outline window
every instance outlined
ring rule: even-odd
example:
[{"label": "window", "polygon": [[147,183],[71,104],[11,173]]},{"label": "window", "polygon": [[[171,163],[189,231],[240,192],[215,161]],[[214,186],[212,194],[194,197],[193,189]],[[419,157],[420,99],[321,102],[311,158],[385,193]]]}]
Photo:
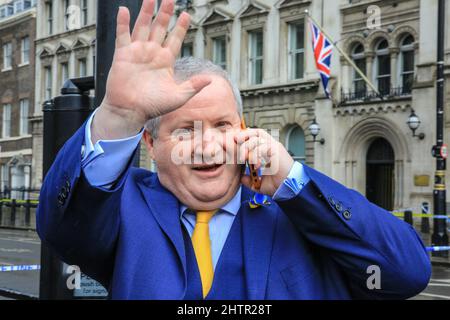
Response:
[{"label": "window", "polygon": [[78,75],[79,77],[83,77],[87,76],[87,63],[85,58],[83,58],[78,60]]},{"label": "window", "polygon": [[7,164],[3,164],[2,166],[1,164],[1,191],[4,192],[6,188],[9,188],[9,167]]},{"label": "window", "polygon": [[257,31],[253,31],[249,33],[249,80],[250,84],[261,84],[263,77],[263,34],[261,30]]},{"label": "window", "polygon": [[20,100],[20,124],[19,122],[20,135],[28,135],[29,133],[29,124],[28,120],[29,116],[29,100],[27,99],[24,99]]},{"label": "window", "polygon": [[88,23],[88,7],[87,0],[81,0],[81,20],[82,26],[86,26]]},{"label": "window", "polygon": [[21,64],[27,64],[29,63],[30,49],[30,43],[28,35],[27,37],[22,38],[21,45]]},{"label": "window", "polygon": [[18,13],[24,10],[24,4],[22,0],[18,0],[14,2],[14,12],[17,13]]},{"label": "window", "polygon": [[287,149],[289,153],[295,161],[301,162],[305,162],[306,157],[305,156],[305,139],[304,132],[300,126],[295,125],[287,131],[286,141]]},{"label": "window", "polygon": [[213,39],[213,62],[217,65],[218,65],[223,68],[222,69],[226,70],[227,66],[226,57],[226,40],[225,36],[221,36]]},{"label": "window", "polygon": [[63,63],[61,63],[60,66],[61,84],[62,87],[67,79],[68,81],[69,75],[69,66],[67,62]]},{"label": "window", "polygon": [[24,2],[23,9],[25,10],[31,8],[33,4],[31,0],[25,0]]},{"label": "window", "polygon": [[8,70],[12,68],[12,44],[10,41],[9,43],[5,43],[3,46],[3,70]]},{"label": "window", "polygon": [[0,19],[5,18],[7,15],[7,8],[4,4],[4,6],[1,6],[0,9]]},{"label": "window", "polygon": [[303,20],[302,22],[289,24],[289,29],[288,40],[289,44],[288,61],[288,67],[290,78],[291,80],[303,78],[304,74],[304,25]]},{"label": "window", "polygon": [[47,1],[45,4],[45,8],[47,19],[47,31],[48,35],[54,34],[53,33],[53,5],[52,1]]},{"label": "window", "polygon": [[184,57],[193,56],[193,44],[191,43],[185,43],[182,45],[181,52],[181,57]]},{"label": "window", "polygon": [[399,77],[402,94],[410,94],[411,92],[414,79],[414,69],[415,65],[414,56],[414,39],[411,35],[407,35],[402,39],[400,47],[400,61],[399,65],[400,69],[400,77]]},{"label": "window", "polygon": [[70,2],[69,0],[63,0],[64,16],[64,30],[66,31],[70,30],[69,27],[69,22],[70,14],[69,10]]},{"label": "window", "polygon": [[2,138],[7,138],[11,136],[11,105],[9,104],[5,104],[3,107],[2,129]]},{"label": "window", "polygon": [[390,93],[391,69],[391,64],[390,57],[387,40],[383,39],[378,44],[376,47],[376,52],[375,69],[376,83],[378,87],[378,91],[383,95],[386,95]]},{"label": "window", "polygon": [[[366,83],[358,72],[352,67],[353,73],[353,79],[352,88],[356,98],[364,98],[366,91]],[[364,53],[364,49],[363,45],[359,43],[354,48],[352,52],[352,59],[357,67],[366,75],[366,61]]]},{"label": "window", "polygon": [[44,94],[45,100],[50,100],[52,97],[52,68],[49,66],[44,68],[44,74],[45,80],[44,78],[45,86],[45,90]]}]

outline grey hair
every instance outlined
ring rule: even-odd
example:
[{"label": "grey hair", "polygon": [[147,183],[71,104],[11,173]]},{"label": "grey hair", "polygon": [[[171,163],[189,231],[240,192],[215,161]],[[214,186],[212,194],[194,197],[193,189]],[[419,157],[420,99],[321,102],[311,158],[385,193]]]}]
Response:
[{"label": "grey hair", "polygon": [[[184,82],[194,76],[202,74],[209,74],[219,76],[225,79],[230,85],[236,102],[238,114],[242,119],[243,113],[243,104],[239,89],[235,82],[230,77],[226,71],[219,66],[208,60],[194,57],[184,57],[176,60],[174,68],[174,76],[176,81]],[[145,130],[147,130],[155,140],[158,136],[161,117],[159,116],[146,121]]]}]

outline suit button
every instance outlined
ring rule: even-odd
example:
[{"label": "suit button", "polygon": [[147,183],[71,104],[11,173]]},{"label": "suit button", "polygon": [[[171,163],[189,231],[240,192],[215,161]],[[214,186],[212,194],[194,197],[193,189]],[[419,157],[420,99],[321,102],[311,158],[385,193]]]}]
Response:
[{"label": "suit button", "polygon": [[334,207],[336,204],[334,198],[330,196],[329,198],[328,196],[329,203]]},{"label": "suit button", "polygon": [[343,208],[342,209],[342,205],[339,201],[337,204],[336,202],[335,209],[339,212],[341,212]]},{"label": "suit button", "polygon": [[58,195],[58,203],[62,206],[64,206],[65,202],[65,198],[63,197],[61,193]]},{"label": "suit button", "polygon": [[345,210],[342,214],[343,214],[343,216],[346,220],[350,220],[352,215],[350,211],[349,210]]},{"label": "suit button", "polygon": [[68,191],[66,187],[62,187],[61,190],[60,195],[65,199],[66,199],[68,195]]}]

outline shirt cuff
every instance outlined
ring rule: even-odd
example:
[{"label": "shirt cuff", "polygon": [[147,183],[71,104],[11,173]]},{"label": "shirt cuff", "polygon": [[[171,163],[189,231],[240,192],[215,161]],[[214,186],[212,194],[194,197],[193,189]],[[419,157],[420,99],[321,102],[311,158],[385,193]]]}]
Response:
[{"label": "shirt cuff", "polygon": [[284,201],[289,200],[293,198],[298,195],[303,188],[310,180],[310,178],[305,171],[302,164],[299,162],[295,162],[291,169],[287,177],[279,187],[276,191],[272,198],[277,201]]},{"label": "shirt cuff", "polygon": [[82,151],[82,159],[81,163],[85,175],[90,184],[97,187],[108,186],[115,182],[120,176],[126,168],[131,157],[139,144],[143,134],[143,129],[135,136],[122,139],[112,140],[100,140],[93,144],[91,138],[91,128],[92,120],[95,115],[96,109],[88,120],[85,127],[85,139]]}]

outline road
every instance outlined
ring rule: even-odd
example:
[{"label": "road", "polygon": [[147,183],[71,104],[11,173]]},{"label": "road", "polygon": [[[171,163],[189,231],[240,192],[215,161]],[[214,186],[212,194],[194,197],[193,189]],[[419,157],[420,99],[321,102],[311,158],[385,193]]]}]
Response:
[{"label": "road", "polygon": [[[7,265],[31,265],[40,264],[40,240],[35,232],[0,229],[0,266]],[[13,272],[0,272],[0,288],[5,288],[37,296],[39,291],[39,271],[15,271]],[[435,266],[433,269],[432,279],[426,289],[412,300],[450,300],[450,267]]]},{"label": "road", "polygon": [[[0,229],[0,266],[23,265],[33,265],[40,264],[40,240],[35,232]],[[39,271],[13,271],[11,272],[0,272],[0,288],[10,289],[37,296],[39,292]]]}]

